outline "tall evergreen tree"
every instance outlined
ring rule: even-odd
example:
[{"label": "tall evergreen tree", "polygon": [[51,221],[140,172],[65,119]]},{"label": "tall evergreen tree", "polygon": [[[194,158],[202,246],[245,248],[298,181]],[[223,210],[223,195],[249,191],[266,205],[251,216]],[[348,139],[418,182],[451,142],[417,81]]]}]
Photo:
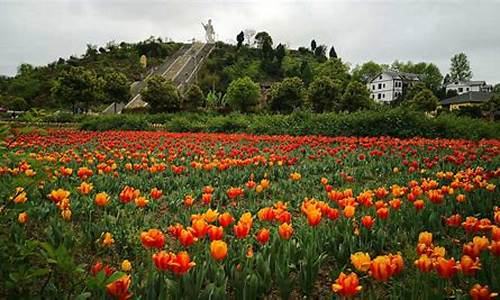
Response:
[{"label": "tall evergreen tree", "polygon": [[329,52],[329,56],[330,60],[332,58],[338,58],[337,54],[333,45],[332,45]]},{"label": "tall evergreen tree", "polygon": [[315,40],[313,39],[311,42],[311,51],[312,51],[314,52],[317,47],[317,44]]},{"label": "tall evergreen tree", "polygon": [[237,36],[236,38],[237,42],[237,49],[239,49],[243,43],[244,41],[244,33],[242,30]]}]

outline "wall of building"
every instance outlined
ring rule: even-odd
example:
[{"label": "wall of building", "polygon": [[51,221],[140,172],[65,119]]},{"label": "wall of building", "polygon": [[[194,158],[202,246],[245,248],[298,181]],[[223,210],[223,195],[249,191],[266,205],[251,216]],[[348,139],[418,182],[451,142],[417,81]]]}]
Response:
[{"label": "wall of building", "polygon": [[393,79],[389,74],[383,73],[376,78],[371,81],[373,82],[368,83],[367,86],[371,93],[371,98],[376,101],[383,102],[389,102],[394,100],[398,98],[402,94],[403,90],[403,82],[397,79]]}]

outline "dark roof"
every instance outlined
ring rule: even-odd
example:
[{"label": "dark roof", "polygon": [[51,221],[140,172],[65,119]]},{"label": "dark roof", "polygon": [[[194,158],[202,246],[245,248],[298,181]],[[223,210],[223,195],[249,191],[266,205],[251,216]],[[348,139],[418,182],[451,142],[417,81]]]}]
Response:
[{"label": "dark roof", "polygon": [[473,91],[466,93],[449,98],[442,100],[441,103],[443,105],[456,104],[474,102],[479,103],[488,101],[491,97],[493,93],[487,92],[480,92]]},{"label": "dark roof", "polygon": [[484,81],[454,81],[447,84],[462,85],[486,85],[486,82]]},{"label": "dark roof", "polygon": [[420,80],[420,76],[417,74],[412,73],[400,72],[391,70],[387,70],[379,73],[368,81],[368,82],[372,82],[374,80],[382,74],[387,74],[394,78],[397,78],[401,80],[412,81],[416,81]]}]

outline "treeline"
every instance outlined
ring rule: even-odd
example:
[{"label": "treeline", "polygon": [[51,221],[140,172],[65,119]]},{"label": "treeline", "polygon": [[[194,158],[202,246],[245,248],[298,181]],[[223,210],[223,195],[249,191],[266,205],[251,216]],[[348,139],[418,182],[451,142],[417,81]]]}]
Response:
[{"label": "treeline", "polygon": [[78,107],[83,110],[95,105],[100,105],[118,100],[128,101],[128,91],[132,82],[142,79],[145,73],[159,64],[167,57],[179,49],[181,44],[164,41],[160,38],[150,37],[149,39],[136,43],[120,43],[110,42],[104,46],[87,45],[86,53],[79,57],[73,55],[67,59],[60,58],[56,61],[45,66],[35,67],[28,64],[21,64],[15,77],[0,76],[0,106],[13,110],[26,110],[31,108],[60,109],[70,110],[78,103]]}]

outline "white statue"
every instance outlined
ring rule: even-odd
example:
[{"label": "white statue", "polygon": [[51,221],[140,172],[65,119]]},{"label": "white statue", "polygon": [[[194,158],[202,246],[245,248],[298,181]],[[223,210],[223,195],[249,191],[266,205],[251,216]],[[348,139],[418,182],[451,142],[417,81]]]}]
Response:
[{"label": "white statue", "polygon": [[208,24],[203,24],[203,21],[202,24],[205,30],[205,35],[207,43],[215,43],[215,32],[210,18],[208,21]]}]

